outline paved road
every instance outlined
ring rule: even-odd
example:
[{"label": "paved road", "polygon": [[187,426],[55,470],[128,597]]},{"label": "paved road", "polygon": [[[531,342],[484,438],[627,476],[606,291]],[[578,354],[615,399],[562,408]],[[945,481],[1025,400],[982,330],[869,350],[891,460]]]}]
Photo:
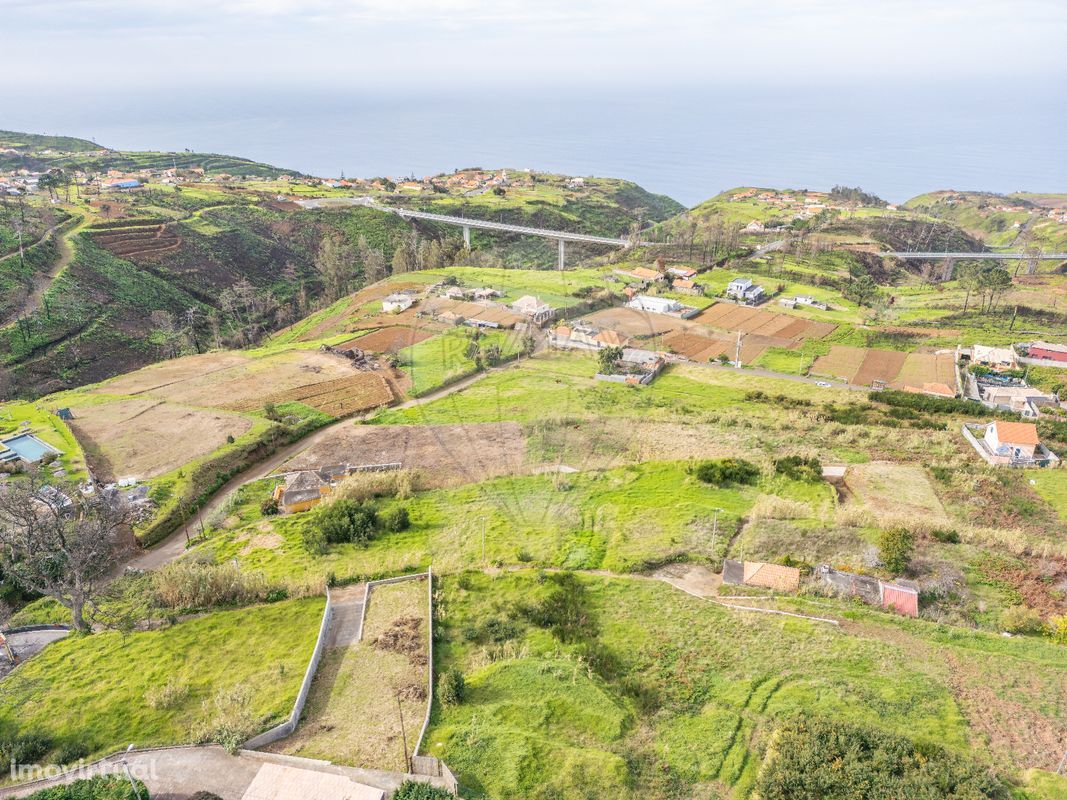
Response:
[{"label": "paved road", "polygon": [[[20,663],[33,656],[49,644],[63,638],[69,634],[69,630],[42,630],[7,634],[7,640],[9,645]],[[15,667],[0,650],[0,679],[5,676]]]}]

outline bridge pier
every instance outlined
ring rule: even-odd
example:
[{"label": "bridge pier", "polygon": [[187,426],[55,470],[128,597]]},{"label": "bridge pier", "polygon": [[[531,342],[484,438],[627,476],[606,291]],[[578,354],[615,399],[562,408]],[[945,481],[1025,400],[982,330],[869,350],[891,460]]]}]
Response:
[{"label": "bridge pier", "polygon": [[471,250],[470,227],[465,225],[462,227],[463,233],[463,237],[465,248],[469,251]]},{"label": "bridge pier", "polygon": [[559,238],[558,243],[558,269],[562,272],[565,268],[565,240]]}]

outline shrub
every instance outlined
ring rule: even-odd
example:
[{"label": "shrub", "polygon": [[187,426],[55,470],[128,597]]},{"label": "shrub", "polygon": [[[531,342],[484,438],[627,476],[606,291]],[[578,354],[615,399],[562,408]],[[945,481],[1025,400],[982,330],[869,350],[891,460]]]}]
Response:
[{"label": "shrub", "polygon": [[1006,787],[980,765],[935,746],[918,746],[905,737],[836,720],[797,721],[782,726],[775,732],[765,761],[756,781],[755,794],[762,800],[849,800],[857,798],[985,798],[989,800],[1006,800],[1010,796]]},{"label": "shrub", "polygon": [[805,458],[793,455],[775,461],[775,472],[795,480],[814,482],[822,480],[822,466],[818,458]]},{"label": "shrub", "polygon": [[882,532],[879,538],[879,556],[886,569],[893,573],[898,574],[905,571],[910,561],[914,549],[915,539],[914,533],[902,527],[895,527]]},{"label": "shrub", "polygon": [[597,636],[598,626],[587,608],[585,598],[585,585],[569,572],[547,574],[544,582],[552,585],[546,597],[537,605],[520,607],[520,612],[531,622],[539,627],[550,629],[559,640],[565,643],[579,642]]},{"label": "shrub", "polygon": [[465,679],[462,673],[457,669],[451,669],[442,675],[438,683],[438,700],[445,706],[455,706],[463,701],[466,689]]},{"label": "shrub", "polygon": [[952,529],[942,529],[938,528],[931,531],[931,536],[937,541],[944,543],[960,543],[960,538],[958,532]]},{"label": "shrub", "polygon": [[710,460],[701,462],[694,468],[694,473],[700,481],[715,485],[722,485],[727,483],[754,484],[760,475],[760,470],[756,465],[743,459],[728,458],[717,460]]},{"label": "shrub", "polygon": [[151,688],[145,693],[144,698],[146,705],[155,710],[169,710],[178,707],[188,698],[190,691],[189,686],[178,681],[173,675],[167,682],[161,686]]},{"label": "shrub", "polygon": [[386,510],[378,515],[378,522],[381,529],[388,532],[396,532],[407,530],[410,526],[410,518],[408,510],[404,507],[398,506]]},{"label": "shrub", "polygon": [[477,643],[492,642],[498,644],[516,637],[520,632],[518,626],[512,622],[494,617],[487,620],[479,626],[469,626],[464,629],[463,635],[466,640]]},{"label": "shrub", "polygon": [[407,780],[398,787],[393,796],[393,800],[453,800],[453,795],[445,789],[419,781]]},{"label": "shrub", "polygon": [[147,789],[141,781],[136,780],[136,793],[124,774],[109,774],[74,781],[69,784],[43,789],[27,796],[25,800],[131,800],[149,797]]},{"label": "shrub", "polygon": [[398,500],[405,500],[419,489],[421,483],[419,471],[408,469],[380,472],[360,472],[347,477],[336,486],[332,497],[362,501],[383,497],[393,497]]},{"label": "shrub", "polygon": [[1054,643],[1062,645],[1067,645],[1067,615],[1054,617],[1049,621],[1048,630],[1048,635]]},{"label": "shrub", "polygon": [[251,689],[246,686],[238,686],[228,689],[220,689],[213,698],[204,703],[204,718],[199,727],[195,737],[199,743],[218,743],[232,753],[257,732],[257,720],[250,707],[251,697]]},{"label": "shrub", "polygon": [[16,734],[5,736],[0,742],[0,762],[6,765],[12,762],[19,764],[31,764],[38,761],[51,749],[52,743],[46,736],[34,733],[28,734]]},{"label": "shrub", "polygon": [[314,555],[322,555],[328,552],[329,545],[323,531],[317,526],[312,524],[304,527],[301,532],[301,536],[304,547],[310,553]]},{"label": "shrub", "polygon": [[366,544],[374,535],[378,515],[372,507],[350,499],[341,499],[321,506],[316,513],[314,522],[321,530],[328,544],[346,543]]},{"label": "shrub", "polygon": [[164,608],[177,609],[206,608],[228,604],[246,604],[264,599],[270,590],[266,579],[259,573],[241,571],[239,566],[229,561],[216,565],[189,559],[182,559],[169,563],[152,574],[152,594],[156,602]]},{"label": "shrub", "polygon": [[276,501],[273,496],[266,499],[261,503],[260,508],[261,513],[265,516],[273,516],[279,514],[279,508],[277,500]]},{"label": "shrub", "polygon": [[1001,616],[1001,627],[1005,632],[1020,634],[1034,634],[1043,632],[1045,628],[1040,612],[1024,605],[1017,605],[1004,610]]}]

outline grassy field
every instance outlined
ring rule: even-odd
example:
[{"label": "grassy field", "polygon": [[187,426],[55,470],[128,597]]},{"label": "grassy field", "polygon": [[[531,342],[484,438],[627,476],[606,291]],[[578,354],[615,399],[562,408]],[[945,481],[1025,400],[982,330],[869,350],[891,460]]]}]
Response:
[{"label": "grassy field", "polygon": [[[823,624],[730,611],[651,581],[583,577],[562,599],[552,580],[531,572],[495,576],[470,575],[445,579],[441,612],[443,642],[438,649],[438,670],[457,668],[465,673],[469,691],[460,706],[436,708],[428,739],[430,752],[445,759],[460,775],[465,797],[486,798],[570,796],[588,798],[662,797],[699,787],[703,797],[746,797],[756,775],[768,737],[779,722],[803,713],[879,727],[1010,769],[1021,760],[1054,761],[1054,753],[1022,755],[1002,740],[986,742],[981,722],[969,722],[975,691],[984,690],[990,713],[1004,713],[1018,705],[1025,717],[1014,722],[1054,731],[1059,713],[1041,694],[1054,686],[1055,703],[1062,703],[1067,651],[1034,641],[1002,642],[991,636],[954,636],[935,627],[894,621],[863,612],[841,629]],[[1007,662],[1038,671],[1033,682],[1009,687],[994,682]],[[572,627],[538,624],[548,613],[523,611],[561,605],[581,620]]]},{"label": "grassy field", "polygon": [[[218,694],[238,690],[249,692],[248,713],[261,729],[290,713],[319,629],[324,600],[306,599],[230,611],[219,611],[160,630],[132,633],[105,632],[86,637],[74,635],[54,644],[6,678],[0,693],[0,720],[53,737],[58,742],[81,742],[91,754],[109,752],[135,742],[139,747],[196,742],[199,731],[217,724],[213,703]],[[173,698],[167,703],[152,698],[161,687],[172,686]]]},{"label": "grassy field", "polygon": [[511,331],[499,331],[477,334],[472,330],[463,328],[451,330],[402,350],[398,354],[402,369],[409,374],[412,384],[410,395],[418,397],[476,372],[478,367],[475,361],[468,356],[467,350],[474,341],[484,351],[491,347],[499,348],[501,358],[507,359],[518,353],[522,347],[521,336]]},{"label": "grassy field", "polygon": [[529,563],[556,567],[629,571],[674,557],[716,561],[722,556],[730,535],[760,496],[771,495],[794,501],[813,519],[826,512],[832,501],[830,487],[768,476],[755,487],[709,487],[688,474],[685,462],[653,462],[604,471],[507,477],[453,489],[423,492],[399,503],[408,509],[413,523],[409,531],[382,535],[367,546],[336,545],[324,556],[309,555],[300,539],[304,527],[315,524],[313,513],[263,520],[253,510],[257,500],[252,495],[237,513],[237,523],[210,533],[207,541],[197,548],[220,562],[232,558],[275,579],[319,578],[330,572],[345,578],[433,565],[436,570],[449,572],[480,565]]}]

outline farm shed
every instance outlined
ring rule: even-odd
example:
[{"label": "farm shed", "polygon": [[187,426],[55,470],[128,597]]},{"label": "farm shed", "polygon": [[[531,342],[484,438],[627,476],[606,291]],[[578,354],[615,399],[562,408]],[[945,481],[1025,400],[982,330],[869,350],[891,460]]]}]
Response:
[{"label": "farm shed", "polygon": [[1032,359],[1038,359],[1058,362],[1067,365],[1067,345],[1053,344],[1039,341],[1031,343],[1028,349],[1028,357]]},{"label": "farm shed", "polygon": [[762,562],[742,562],[728,559],[724,561],[723,582],[729,584],[755,586],[780,591],[794,592],[799,589],[800,577],[800,569],[781,565]]},{"label": "farm shed", "polygon": [[882,583],[882,608],[893,610],[910,617],[918,617],[918,589],[916,585],[910,582],[899,582],[894,584]]}]

